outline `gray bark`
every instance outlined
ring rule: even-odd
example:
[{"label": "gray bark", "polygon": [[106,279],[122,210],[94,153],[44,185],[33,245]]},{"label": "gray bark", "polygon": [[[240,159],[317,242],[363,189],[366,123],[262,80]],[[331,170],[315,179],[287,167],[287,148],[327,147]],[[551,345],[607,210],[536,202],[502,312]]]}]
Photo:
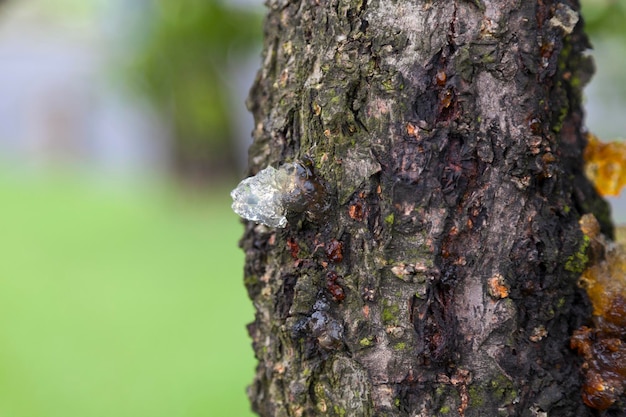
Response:
[{"label": "gray bark", "polygon": [[263,63],[248,101],[256,122],[249,169],[252,175],[267,166],[295,160],[310,160],[317,179],[327,187],[331,210],[307,215],[291,214],[286,229],[272,229],[248,222],[241,244],[246,253],[245,282],[257,314],[249,330],[259,365],[249,393],[254,409],[260,416],[594,416],[580,399],[580,361],[568,347],[570,333],[590,317],[589,302],[576,284],[583,267],[576,259],[583,242],[577,219],[590,211],[600,220],[604,234],[612,235],[608,208],[582,174],[584,140],[581,89],[591,75],[592,65],[584,53],[588,46],[576,1],[450,0],[268,0]]}]

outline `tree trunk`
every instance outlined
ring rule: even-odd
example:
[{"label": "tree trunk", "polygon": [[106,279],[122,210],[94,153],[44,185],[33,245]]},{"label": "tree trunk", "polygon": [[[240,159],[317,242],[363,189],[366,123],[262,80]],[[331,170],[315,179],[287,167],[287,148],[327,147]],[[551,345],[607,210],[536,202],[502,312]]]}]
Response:
[{"label": "tree trunk", "polygon": [[289,214],[286,229],[276,229],[248,222],[242,244],[246,254],[245,282],[257,314],[249,329],[259,366],[249,393],[255,411],[262,416],[595,416],[581,401],[580,359],[568,347],[570,334],[590,317],[589,301],[576,284],[584,265],[584,244],[578,221],[583,213],[594,213],[607,236],[613,235],[608,208],[582,173],[584,143],[581,89],[593,72],[577,1],[449,0],[269,0],[262,65],[248,103],[255,117],[254,143],[250,151],[250,174],[294,160],[312,164],[315,177],[329,190],[322,196],[331,207],[322,213]]}]

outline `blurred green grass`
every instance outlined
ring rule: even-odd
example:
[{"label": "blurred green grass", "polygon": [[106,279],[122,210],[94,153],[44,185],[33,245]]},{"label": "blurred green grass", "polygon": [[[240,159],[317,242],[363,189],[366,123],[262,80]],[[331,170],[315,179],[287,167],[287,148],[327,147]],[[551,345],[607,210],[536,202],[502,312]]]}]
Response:
[{"label": "blurred green grass", "polygon": [[97,417],[251,416],[244,386],[252,381],[254,358],[244,326],[254,316],[242,283],[243,254],[236,244],[243,229],[230,209],[227,188],[219,189],[205,197],[182,197],[181,193],[151,187],[122,190],[62,176],[13,176],[0,170],[0,417]]}]

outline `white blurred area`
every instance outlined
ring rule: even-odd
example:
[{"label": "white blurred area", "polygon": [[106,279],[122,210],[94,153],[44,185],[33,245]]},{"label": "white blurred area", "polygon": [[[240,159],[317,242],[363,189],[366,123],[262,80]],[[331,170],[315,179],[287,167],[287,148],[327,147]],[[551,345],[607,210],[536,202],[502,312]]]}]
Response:
[{"label": "white blurred area", "polygon": [[13,164],[37,167],[52,165],[79,165],[106,174],[132,175],[158,172],[164,169],[169,140],[168,126],[153,110],[148,103],[124,90],[120,79],[122,75],[115,67],[127,52],[124,37],[128,32],[125,28],[141,11],[141,1],[49,0],[22,0],[3,3],[0,10],[0,158]]},{"label": "white blurred area", "polygon": [[[91,171],[125,177],[166,172],[171,138],[168,123],[145,101],[125,90],[121,81],[123,57],[130,53],[128,38],[131,26],[141,24],[142,14],[150,4],[149,0],[12,0],[0,6],[0,160],[24,166],[72,165],[89,167]],[[618,40],[604,39],[594,41],[597,74],[585,91],[589,129],[605,141],[626,136],[626,74],[623,70],[626,63],[626,47]],[[236,76],[228,82],[237,98],[233,101],[240,123],[236,126],[240,161],[244,165],[253,121],[243,104],[259,61],[257,52],[243,65],[236,65]],[[626,192],[620,198],[610,198],[616,222],[626,224]],[[238,4],[258,4],[261,0],[237,0]]]}]

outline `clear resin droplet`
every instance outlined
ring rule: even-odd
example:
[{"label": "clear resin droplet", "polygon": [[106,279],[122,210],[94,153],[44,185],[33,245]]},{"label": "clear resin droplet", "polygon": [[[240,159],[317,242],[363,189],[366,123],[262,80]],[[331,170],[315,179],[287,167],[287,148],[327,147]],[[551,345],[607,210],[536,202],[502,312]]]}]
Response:
[{"label": "clear resin droplet", "polygon": [[270,166],[260,171],[254,176],[245,179],[230,193],[233,200],[232,209],[243,218],[272,227],[284,228],[287,224],[286,211],[284,204],[284,196],[292,190],[294,185],[294,178],[293,168],[288,171],[285,165],[277,169]]}]

